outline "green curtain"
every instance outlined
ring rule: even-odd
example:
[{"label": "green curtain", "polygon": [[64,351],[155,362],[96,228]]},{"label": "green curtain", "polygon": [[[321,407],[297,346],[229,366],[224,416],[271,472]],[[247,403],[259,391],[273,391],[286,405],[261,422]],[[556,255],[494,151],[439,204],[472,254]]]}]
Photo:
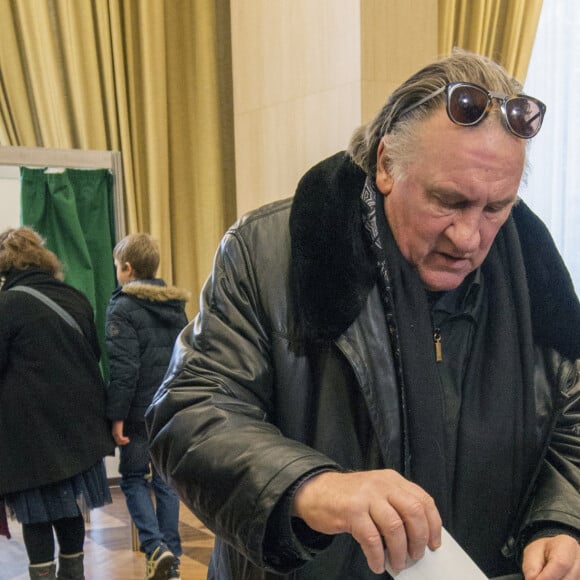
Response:
[{"label": "green curtain", "polygon": [[106,307],[116,283],[112,254],[115,239],[113,197],[113,176],[107,169],[86,170],[78,169],[67,169],[61,172],[48,172],[44,169],[22,167],[20,171],[21,181],[21,224],[32,227],[46,239],[46,246],[58,256],[64,267],[65,281],[85,294],[93,307],[102,352],[101,365],[104,376],[108,380],[108,365],[104,341]]}]

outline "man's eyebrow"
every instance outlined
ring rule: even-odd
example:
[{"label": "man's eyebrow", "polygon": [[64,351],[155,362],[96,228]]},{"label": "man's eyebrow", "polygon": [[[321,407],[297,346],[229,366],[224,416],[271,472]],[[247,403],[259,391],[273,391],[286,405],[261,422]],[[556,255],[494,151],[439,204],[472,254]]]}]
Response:
[{"label": "man's eyebrow", "polygon": [[[471,202],[470,198],[466,196],[459,191],[454,189],[447,189],[434,187],[426,189],[427,195],[431,197],[435,197],[443,199],[447,202]],[[518,194],[497,200],[485,205],[500,207],[509,205],[515,202],[517,198]]]},{"label": "man's eyebrow", "polygon": [[495,201],[488,204],[486,205],[500,207],[504,207],[514,203],[517,199],[517,195],[516,195],[509,198],[507,198]]},{"label": "man's eyebrow", "polygon": [[426,189],[427,193],[430,197],[435,197],[444,198],[447,200],[461,201],[468,200],[468,198],[458,190],[439,188],[435,187]]}]

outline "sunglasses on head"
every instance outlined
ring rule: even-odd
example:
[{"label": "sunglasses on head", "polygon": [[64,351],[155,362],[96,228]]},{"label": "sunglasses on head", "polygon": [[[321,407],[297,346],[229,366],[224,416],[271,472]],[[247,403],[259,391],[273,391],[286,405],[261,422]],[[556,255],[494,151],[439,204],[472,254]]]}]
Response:
[{"label": "sunglasses on head", "polygon": [[509,96],[489,91],[475,84],[466,82],[453,82],[431,93],[414,104],[406,108],[397,115],[398,119],[445,91],[446,95],[446,110],[451,121],[460,126],[475,126],[481,122],[492,108],[493,100],[497,100],[500,104],[501,111],[505,126],[511,133],[520,138],[527,139],[534,137],[540,130],[546,109],[546,105],[536,98],[521,94]]}]

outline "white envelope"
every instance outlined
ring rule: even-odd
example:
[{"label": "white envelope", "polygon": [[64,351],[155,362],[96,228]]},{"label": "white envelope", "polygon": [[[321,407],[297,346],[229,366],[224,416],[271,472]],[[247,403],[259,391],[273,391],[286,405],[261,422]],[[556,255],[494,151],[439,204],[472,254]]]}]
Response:
[{"label": "white envelope", "polygon": [[424,557],[417,561],[409,560],[405,569],[397,574],[392,571],[386,553],[386,571],[398,580],[488,580],[481,570],[465,552],[447,531],[442,529],[442,544],[435,552],[426,548]]}]

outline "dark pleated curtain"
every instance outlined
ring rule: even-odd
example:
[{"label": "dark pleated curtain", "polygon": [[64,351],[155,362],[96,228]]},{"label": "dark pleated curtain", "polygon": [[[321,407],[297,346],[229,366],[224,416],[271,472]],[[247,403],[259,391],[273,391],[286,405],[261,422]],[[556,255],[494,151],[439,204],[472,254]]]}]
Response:
[{"label": "dark pleated curtain", "polygon": [[101,365],[106,379],[108,376],[108,367],[104,345],[104,334],[106,307],[116,282],[112,254],[114,241],[113,177],[107,169],[90,170],[68,169],[61,172],[48,172],[44,170],[23,167],[20,171],[21,177],[21,223],[33,228],[46,239],[46,246],[58,256],[64,267],[65,281],[85,294],[93,307],[102,351]]}]

